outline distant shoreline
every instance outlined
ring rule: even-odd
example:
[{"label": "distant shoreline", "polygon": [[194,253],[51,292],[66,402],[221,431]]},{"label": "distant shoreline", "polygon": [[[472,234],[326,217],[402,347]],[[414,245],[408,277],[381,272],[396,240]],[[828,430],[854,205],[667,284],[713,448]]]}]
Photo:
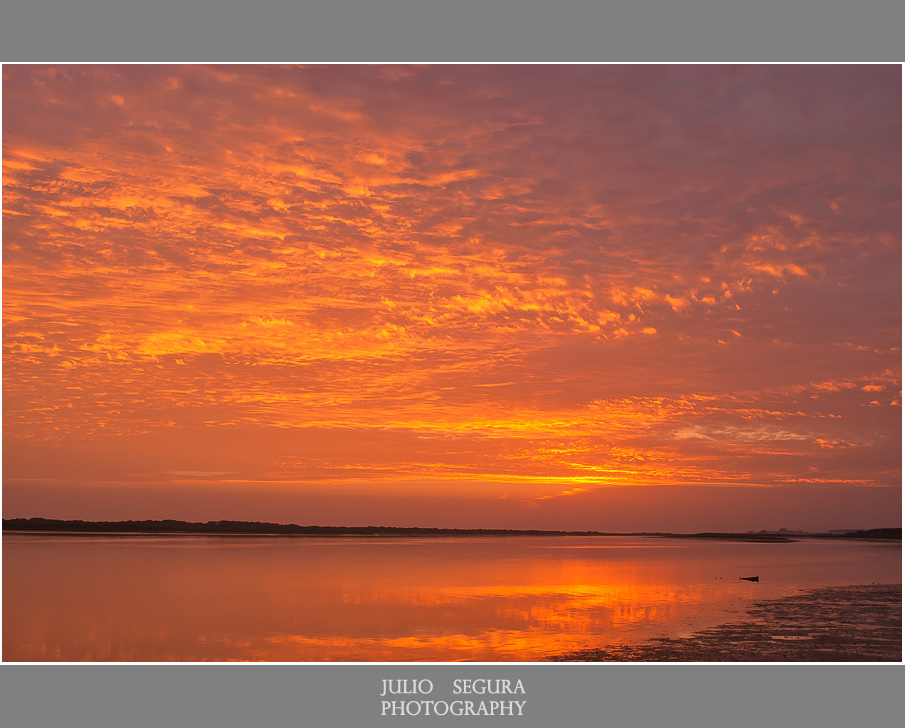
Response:
[{"label": "distant shoreline", "polygon": [[772,533],[699,533],[635,532],[629,533],[525,529],[474,529],[374,526],[355,527],[345,526],[320,526],[237,521],[188,522],[175,520],[113,521],[91,521],[36,518],[15,518],[2,520],[3,532],[80,535],[119,534],[268,535],[313,536],[586,536],[636,536],[780,543],[813,538],[889,540],[901,540],[902,528],[886,528],[837,533],[792,534]]}]

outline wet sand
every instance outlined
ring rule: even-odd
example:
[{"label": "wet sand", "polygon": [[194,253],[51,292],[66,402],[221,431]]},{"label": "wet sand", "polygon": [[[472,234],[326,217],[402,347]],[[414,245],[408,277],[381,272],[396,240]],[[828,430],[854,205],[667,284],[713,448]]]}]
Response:
[{"label": "wet sand", "polygon": [[623,662],[628,661],[662,662],[667,661],[708,662],[902,662],[902,586],[898,584],[820,588],[776,600],[756,602],[741,621],[727,623],[684,638],[657,638],[639,644],[584,650],[551,658],[555,661]]}]

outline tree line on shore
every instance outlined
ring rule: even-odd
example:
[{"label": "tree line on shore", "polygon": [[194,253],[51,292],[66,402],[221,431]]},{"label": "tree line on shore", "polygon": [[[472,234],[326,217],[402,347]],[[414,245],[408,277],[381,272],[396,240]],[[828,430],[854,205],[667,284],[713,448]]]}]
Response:
[{"label": "tree line on shore", "polygon": [[191,522],[168,519],[162,520],[92,521],[37,518],[3,519],[3,530],[8,531],[34,531],[162,533],[199,533],[315,535],[607,535],[596,531],[564,531],[501,529],[469,529],[379,526],[320,526],[225,520],[202,522]]},{"label": "tree line on shore", "polygon": [[744,540],[782,542],[811,537],[851,539],[902,539],[902,528],[880,528],[839,533],[797,534],[791,537],[780,534],[701,533],[685,534],[656,532],[615,533],[611,532],[525,529],[499,529],[479,528],[473,529],[379,526],[321,526],[226,520],[199,522],[191,522],[169,519],[157,520],[94,521],[36,518],[2,519],[3,530],[23,532],[148,533],[247,534],[272,535],[316,535],[321,536],[340,535],[410,535],[427,536],[462,535],[489,536],[510,535],[514,536],[525,535],[549,536],[553,535],[592,536],[616,535],[627,536],[667,536],[691,538]]}]

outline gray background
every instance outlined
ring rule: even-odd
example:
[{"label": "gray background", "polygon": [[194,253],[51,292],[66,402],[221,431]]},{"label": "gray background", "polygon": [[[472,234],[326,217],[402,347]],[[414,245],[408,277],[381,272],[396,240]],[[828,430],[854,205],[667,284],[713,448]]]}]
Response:
[{"label": "gray background", "polygon": [[[867,667],[863,665],[655,665],[609,664],[587,665],[327,665],[283,666],[253,664],[197,666],[173,665],[95,666],[2,666],[2,697],[0,722],[12,728],[90,727],[95,728],[162,728],[166,727],[225,728],[401,726],[446,728],[450,727],[509,726],[520,728],[666,728],[679,727],[760,728],[769,727],[824,728],[897,725],[903,709],[901,666]],[[452,681],[459,677],[521,678],[527,694],[514,697],[527,702],[524,717],[471,718],[439,717],[381,717],[381,679],[426,678],[434,681],[433,699],[453,700]]]},{"label": "gray background", "polygon": [[902,29],[905,25],[905,4],[898,0],[669,0],[445,0],[252,0],[5,0],[0,25],[0,60],[7,62],[226,62],[558,62],[562,61],[625,62],[896,62],[902,60]]},{"label": "gray background", "polygon": [[[0,723],[16,728],[114,728],[315,726],[321,728],[367,726],[475,726],[656,728],[663,726],[706,728],[784,726],[832,728],[896,724],[903,713],[903,665],[398,665],[22,665],[0,664]],[[0,14],[0,59],[4,62],[765,62],[901,62],[901,28],[905,26],[905,3],[871,0],[857,2],[761,0],[757,2],[638,0],[630,3],[449,0],[444,3],[409,0],[335,0],[331,3],[212,0],[133,2],[113,0],[11,0]],[[432,679],[435,699],[453,699],[451,681],[458,677],[522,678],[527,690],[525,718],[380,718],[381,680],[395,678]]]}]

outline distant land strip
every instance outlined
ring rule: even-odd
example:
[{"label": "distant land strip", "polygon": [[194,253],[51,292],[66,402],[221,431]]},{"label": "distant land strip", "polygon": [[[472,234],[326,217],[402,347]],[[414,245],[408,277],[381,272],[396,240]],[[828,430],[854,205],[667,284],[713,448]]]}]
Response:
[{"label": "distant land strip", "polygon": [[358,535],[391,536],[650,536],[686,538],[740,540],[770,542],[789,542],[800,538],[873,539],[902,539],[902,528],[881,528],[840,533],[796,534],[792,537],[783,534],[767,533],[711,533],[681,534],[658,532],[615,533],[611,532],[589,531],[500,529],[473,529],[377,526],[320,526],[224,520],[203,522],[191,522],[176,520],[106,521],[65,520],[41,518],[14,518],[1,520],[4,532],[128,533],[159,533],[297,535],[335,536]]},{"label": "distant land strip", "polygon": [[625,535],[623,534],[608,534],[596,531],[519,530],[509,529],[472,529],[376,526],[323,526],[223,520],[203,522],[190,522],[177,520],[105,521],[64,520],[40,518],[17,518],[2,520],[3,531],[52,531],[81,532],[243,534],[340,536],[345,535],[415,535],[419,536],[444,535]]}]

